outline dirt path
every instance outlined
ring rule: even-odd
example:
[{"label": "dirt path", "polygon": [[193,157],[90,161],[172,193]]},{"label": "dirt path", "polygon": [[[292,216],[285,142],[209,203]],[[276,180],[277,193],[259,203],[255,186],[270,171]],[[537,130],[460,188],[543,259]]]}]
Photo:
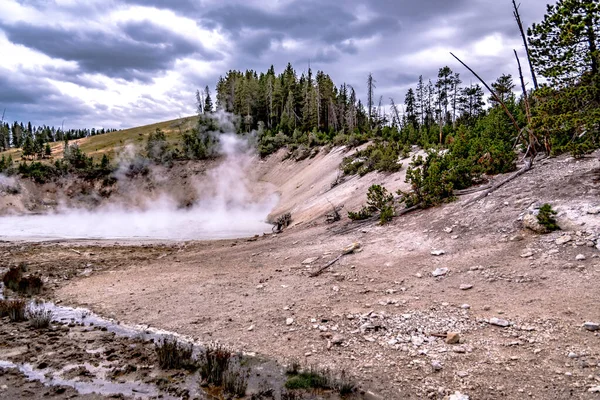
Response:
[{"label": "dirt path", "polygon": [[[297,359],[306,364],[347,371],[365,388],[373,389],[387,399],[442,398],[458,390],[474,399],[519,398],[546,399],[598,399],[600,394],[593,392],[600,384],[600,333],[581,328],[585,321],[600,322],[599,257],[600,214],[587,213],[600,205],[599,166],[597,159],[574,160],[563,158],[540,164],[534,170],[467,209],[461,206],[468,198],[438,208],[405,215],[384,228],[373,224],[297,226],[281,235],[262,237],[255,241],[244,240],[190,243],[175,245],[118,246],[103,244],[2,245],[0,261],[7,263],[26,261],[33,267],[55,275],[57,289],[52,295],[64,303],[80,305],[128,323],[141,323],[181,333],[205,342],[218,341],[240,350],[267,355],[282,362]],[[520,219],[532,204],[547,202],[558,209],[563,231],[539,236],[523,229]],[[318,277],[310,278],[309,273],[333,258],[354,241],[361,244],[362,252],[347,255]],[[460,344],[448,344],[435,334],[459,332]],[[508,321],[507,328],[490,324],[493,318]],[[445,275],[433,277],[433,270],[447,268]],[[556,241],[566,234],[572,239],[560,245]],[[64,270],[70,270],[68,283],[61,279]],[[444,250],[444,255],[432,256],[432,250]]]}]

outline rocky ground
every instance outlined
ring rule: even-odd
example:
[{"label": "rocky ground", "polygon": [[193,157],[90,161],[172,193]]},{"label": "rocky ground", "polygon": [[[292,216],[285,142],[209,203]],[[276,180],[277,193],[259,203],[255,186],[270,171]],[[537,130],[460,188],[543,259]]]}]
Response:
[{"label": "rocky ground", "polygon": [[[370,389],[383,399],[444,398],[460,399],[456,391],[472,399],[600,399],[600,330],[595,330],[600,320],[600,240],[600,165],[596,156],[580,160],[565,157],[539,162],[534,169],[469,207],[464,205],[474,194],[437,208],[404,215],[383,228],[374,222],[298,225],[280,235],[269,235],[248,240],[138,245],[100,242],[2,243],[0,249],[0,262],[7,265],[27,261],[32,271],[39,271],[47,282],[48,291],[44,295],[65,304],[83,306],[128,324],[145,324],[183,334],[202,342],[219,341],[235,349],[268,356],[284,364],[295,358],[303,364],[347,372],[365,390]],[[541,235],[523,227],[523,218],[545,202],[558,209],[561,231]],[[0,353],[37,341],[24,330],[4,324]],[[360,250],[344,256],[318,276],[310,275],[343,252],[352,243],[360,243]],[[32,385],[5,373],[0,380]],[[85,340],[76,342],[88,349]]]}]

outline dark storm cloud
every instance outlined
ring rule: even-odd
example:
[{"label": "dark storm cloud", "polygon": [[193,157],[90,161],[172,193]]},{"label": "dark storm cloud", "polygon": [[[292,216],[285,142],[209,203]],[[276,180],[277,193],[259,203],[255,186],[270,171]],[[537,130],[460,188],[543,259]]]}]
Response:
[{"label": "dark storm cloud", "polygon": [[15,76],[8,70],[0,67],[0,106],[9,103],[22,103],[37,104],[42,103],[48,99],[51,95],[59,95],[59,92],[48,84],[37,80],[31,80],[21,76]]},{"label": "dark storm cloud", "polygon": [[4,24],[0,26],[11,42],[34,49],[54,58],[77,62],[82,72],[89,73],[99,73],[110,77],[131,80],[136,79],[149,82],[156,73],[167,70],[172,67],[177,58],[196,56],[211,60],[220,59],[220,54],[207,51],[197,42],[193,42],[171,31],[155,25],[148,21],[127,23],[120,26],[122,34],[110,34],[99,31],[72,31],[56,26],[43,27],[25,23],[13,25]]},{"label": "dark storm cloud", "polygon": [[36,125],[45,124],[59,126],[63,120],[77,120],[82,115],[87,115],[93,110],[89,107],[82,104],[80,100],[63,94],[42,78],[29,77],[13,74],[0,67],[0,108],[6,109],[5,121],[30,121]]},{"label": "dark storm cloud", "polygon": [[[282,0],[269,4],[243,0],[130,0],[76,1],[59,4],[54,0],[17,0],[22,4],[43,12],[60,10],[65,20],[102,22],[109,10],[118,9],[126,19],[129,6],[153,7],[171,11],[179,16],[193,20],[199,28],[213,30],[224,37],[226,43],[217,53],[178,32],[180,27],[163,28],[150,21],[121,23],[106,31],[94,30],[89,26],[62,28],[59,23],[45,27],[38,23],[14,22],[10,15],[0,15],[0,40],[3,31],[9,41],[41,52],[52,58],[73,61],[71,66],[46,66],[31,69],[7,70],[0,78],[0,109],[5,105],[11,110],[32,120],[65,118],[75,123],[120,127],[177,117],[184,110],[194,111],[194,89],[208,85],[213,88],[218,76],[232,69],[265,71],[272,63],[279,73],[291,61],[299,74],[308,68],[321,69],[330,75],[338,85],[345,81],[355,87],[359,96],[364,99],[367,73],[372,72],[377,80],[376,97],[383,96],[385,104],[392,97],[401,104],[407,88],[415,85],[420,74],[435,81],[439,68],[448,65],[468,84],[475,79],[448,54],[452,49],[490,82],[503,73],[515,73],[512,49],[506,48],[502,54],[476,55],[472,52],[474,43],[493,35],[514,46],[522,53],[518,29],[513,19],[510,1],[484,0]],[[142,95],[127,105],[104,104],[106,97],[94,105],[83,105],[78,100],[58,91],[48,80],[73,83],[83,88],[99,90],[126,90],[122,85],[143,83],[150,87],[169,71],[175,71],[180,78],[177,87],[163,94]],[[545,1],[530,0],[522,5],[521,12],[526,26],[541,19],[545,10]],[[218,63],[219,67],[197,69],[188,59]],[[0,73],[4,66],[0,58]]]}]

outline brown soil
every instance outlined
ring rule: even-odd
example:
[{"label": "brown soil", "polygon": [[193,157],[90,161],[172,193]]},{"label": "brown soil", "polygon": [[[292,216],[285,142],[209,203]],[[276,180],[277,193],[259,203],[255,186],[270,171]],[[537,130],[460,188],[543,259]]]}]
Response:
[{"label": "brown soil", "polygon": [[[239,350],[266,355],[282,362],[294,359],[339,371],[345,369],[363,386],[381,394],[384,399],[443,398],[458,390],[474,399],[597,399],[599,394],[588,391],[600,384],[600,334],[581,328],[585,321],[600,322],[599,300],[600,252],[596,247],[600,233],[600,214],[587,214],[588,209],[600,206],[599,165],[597,157],[577,161],[567,158],[547,160],[491,195],[467,208],[463,207],[470,195],[437,208],[408,214],[381,228],[374,222],[355,224],[346,220],[329,226],[324,221],[329,174],[316,189],[305,174],[305,204],[290,198],[279,209],[299,210],[297,224],[280,235],[264,236],[257,239],[140,246],[85,242],[34,245],[7,243],[0,246],[0,263],[27,262],[46,277],[52,269],[57,289],[47,294],[66,304],[83,306],[130,324],[145,324],[183,334],[205,342],[217,340]],[[523,229],[520,219],[532,204],[549,202],[558,211],[563,231],[541,236]],[[357,241],[363,251],[345,256],[318,277],[310,277],[310,272],[339,255],[343,248]],[[448,344],[436,334],[460,332],[459,344]],[[344,184],[361,189],[379,176],[369,176]],[[508,320],[511,325],[504,328],[488,324],[492,317]],[[356,204],[361,201],[348,186],[336,189],[351,196]],[[431,272],[438,268],[448,268],[447,275],[435,278]],[[555,240],[568,233],[573,240],[559,246]],[[433,257],[432,250],[444,250],[445,254]],[[384,182],[399,182],[395,177],[386,176]],[[307,266],[302,262],[309,258],[318,258]],[[472,285],[471,290],[461,290],[460,285]],[[586,260],[575,260],[582,253]]]}]

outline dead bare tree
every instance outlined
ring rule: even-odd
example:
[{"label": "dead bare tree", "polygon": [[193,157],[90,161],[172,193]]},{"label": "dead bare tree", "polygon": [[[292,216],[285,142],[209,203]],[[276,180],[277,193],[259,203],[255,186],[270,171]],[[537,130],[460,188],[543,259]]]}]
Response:
[{"label": "dead bare tree", "polygon": [[516,49],[514,52],[518,66],[519,75],[525,104],[527,121],[527,125],[524,129],[528,132],[528,148],[525,154],[527,156],[531,151],[531,157],[534,158],[536,154],[536,149],[537,139],[534,134],[531,128],[531,111],[528,94],[527,92],[520,61]]},{"label": "dead bare tree", "polygon": [[451,52],[450,54],[456,59],[476,77],[488,90],[494,98],[502,107],[505,112],[510,119],[518,134],[520,134],[521,130],[516,120],[512,114],[508,109],[506,105],[502,100],[491,88],[477,73],[461,60],[455,55]]},{"label": "dead bare tree", "polygon": [[[464,208],[485,197],[502,186],[528,171],[533,167],[534,155],[531,155],[525,166],[507,178],[495,184],[480,189],[487,189],[485,192],[465,203]],[[514,117],[503,101],[499,97],[481,77],[455,55],[450,53],[457,60],[466,68],[489,90],[492,95],[501,106],[507,115],[511,120],[518,133],[517,142],[523,135],[523,131],[519,126]],[[534,142],[530,141],[536,139],[529,130],[531,136],[528,138],[529,142],[528,149],[526,156],[530,153],[530,149],[534,147]],[[522,79],[522,84],[524,88],[524,82]]]},{"label": "dead bare tree", "polygon": [[398,126],[402,125],[401,124],[401,120],[400,118],[398,109],[395,103],[393,98],[390,97],[391,107],[391,108],[395,115]]},{"label": "dead bare tree", "polygon": [[538,86],[537,78],[535,73],[531,59],[527,39],[524,30],[521,18],[519,13],[519,9],[520,5],[517,5],[515,0],[512,0],[513,6],[513,14],[519,28],[524,45],[531,72],[533,84],[534,84],[534,89],[537,90]]}]

